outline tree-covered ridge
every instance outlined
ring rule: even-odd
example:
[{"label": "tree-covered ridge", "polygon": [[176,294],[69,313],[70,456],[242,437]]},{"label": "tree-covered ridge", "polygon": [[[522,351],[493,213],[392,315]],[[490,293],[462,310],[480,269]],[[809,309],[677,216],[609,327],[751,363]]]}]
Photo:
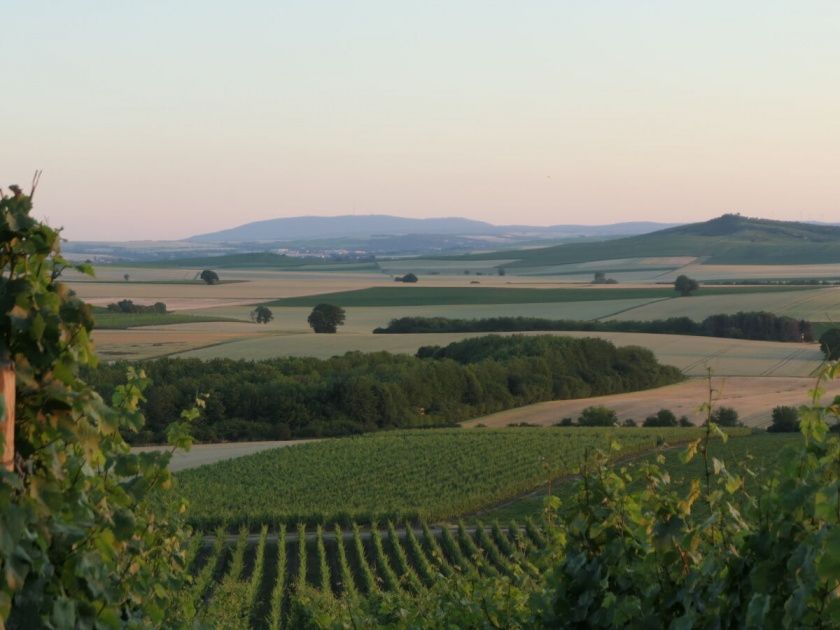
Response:
[{"label": "tree-covered ridge", "polygon": [[637,321],[633,320],[563,320],[529,317],[498,317],[478,319],[459,319],[440,317],[405,317],[392,319],[387,326],[374,329],[375,334],[437,333],[456,332],[507,332],[552,331],[626,332],[693,335],[758,340],[787,341],[814,341],[811,322],[765,312],[740,312],[735,314],[723,314],[711,315],[699,323],[687,317],[677,317],[660,320]]},{"label": "tree-covered ridge", "polygon": [[[618,347],[599,339],[576,339],[550,336],[490,336],[458,342],[434,351],[435,359],[380,353],[364,354],[355,352],[325,360],[309,358],[282,358],[256,362],[240,360],[161,359],[144,363],[144,369],[152,381],[141,407],[148,423],[141,432],[126,436],[136,442],[158,442],[164,437],[167,426],[198,392],[209,394],[202,419],[194,427],[195,437],[201,441],[267,439],[341,435],[391,428],[446,426],[465,419],[535,402],[633,391],[674,383],[684,378],[676,368],[660,365],[650,351],[637,347]],[[118,362],[87,373],[88,382],[107,396],[120,381],[128,364]]]}]

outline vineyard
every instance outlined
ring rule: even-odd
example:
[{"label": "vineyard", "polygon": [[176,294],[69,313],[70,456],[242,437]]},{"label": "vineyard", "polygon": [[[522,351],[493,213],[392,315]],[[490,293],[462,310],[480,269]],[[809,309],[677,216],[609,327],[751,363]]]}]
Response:
[{"label": "vineyard", "polygon": [[621,445],[621,457],[696,438],[700,429],[684,428],[651,429],[633,428],[523,428],[488,429],[484,428],[396,431],[311,443],[285,449],[271,450],[178,473],[179,489],[189,502],[191,523],[206,532],[223,524],[233,527],[246,526],[253,529],[269,523],[348,524],[353,521],[369,525],[373,521],[434,520],[456,517],[532,490],[552,478],[560,477],[575,470],[589,448],[608,449],[613,441]]},{"label": "vineyard", "polygon": [[518,523],[466,526],[461,522],[456,528],[428,526],[424,521],[418,529],[408,525],[397,526],[389,520],[384,529],[376,526],[364,531],[354,522],[347,529],[337,524],[329,528],[298,526],[291,530],[282,526],[271,534],[264,526],[256,538],[244,527],[232,541],[221,528],[207,542],[201,534],[196,536],[190,549],[190,569],[194,579],[191,591],[185,594],[185,605],[194,607],[198,618],[214,627],[235,628],[245,627],[278,629],[294,627],[292,595],[306,587],[314,588],[323,596],[339,600],[378,592],[402,590],[416,594],[431,585],[437,578],[458,572],[466,575],[505,576],[515,579],[533,574],[535,570],[527,560],[529,553],[545,546],[546,540],[539,526],[530,520]]}]

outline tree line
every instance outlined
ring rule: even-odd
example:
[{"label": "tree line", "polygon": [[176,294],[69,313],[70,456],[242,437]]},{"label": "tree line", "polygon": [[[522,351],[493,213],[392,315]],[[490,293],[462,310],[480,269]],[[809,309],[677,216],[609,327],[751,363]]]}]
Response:
[{"label": "tree line", "polygon": [[[601,339],[577,339],[548,336],[485,336],[438,347],[423,347],[416,356],[352,352],[325,360],[310,358],[282,358],[260,361],[232,360],[160,359],[143,363],[143,370],[151,381],[140,408],[147,420],[142,430],[124,436],[133,443],[163,442],[168,426],[198,394],[209,394],[202,418],[194,424],[194,436],[201,441],[231,441],[332,436],[388,429],[450,426],[461,420],[540,401],[620,393],[675,383],[684,377],[676,368],[659,364],[651,351],[638,347],[619,347]],[[106,398],[124,381],[128,363],[118,362],[87,371],[85,378]]]},{"label": "tree line", "polygon": [[374,329],[375,334],[433,333],[456,332],[502,332],[557,331],[625,332],[689,335],[772,341],[814,341],[811,322],[765,312],[740,312],[735,314],[720,314],[712,315],[699,322],[687,317],[677,317],[651,321],[619,320],[600,321],[592,320],[572,320],[525,317],[497,317],[478,319],[457,319],[441,317],[405,317],[392,319],[387,326]]}]

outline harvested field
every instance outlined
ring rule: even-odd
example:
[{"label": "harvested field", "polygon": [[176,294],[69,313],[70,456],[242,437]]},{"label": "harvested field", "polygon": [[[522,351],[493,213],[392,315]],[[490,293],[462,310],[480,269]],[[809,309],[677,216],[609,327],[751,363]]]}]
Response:
[{"label": "harvested field", "polygon": [[[751,341],[689,336],[634,333],[601,333],[567,332],[558,334],[575,337],[598,337],[610,340],[617,345],[637,345],[649,348],[655,353],[660,362],[678,367],[690,376],[704,375],[708,366],[720,376],[809,376],[822,360],[822,355],[816,344]],[[420,346],[443,345],[467,338],[481,336],[481,333],[457,333],[389,335],[357,334],[341,332],[335,335],[318,335],[311,333],[291,334],[247,339],[184,352],[178,356],[202,358],[226,357],[240,359],[262,359],[283,356],[308,356],[325,358],[351,351],[371,352],[382,351],[401,353],[414,353]]]},{"label": "harvested field", "polygon": [[[524,422],[541,425],[551,425],[566,417],[576,418],[584,408],[594,405],[602,405],[615,410],[621,420],[632,418],[640,423],[649,415],[655,414],[659,409],[668,408],[678,416],[685,415],[698,425],[706,418],[699,410],[700,405],[708,399],[708,380],[701,378],[692,378],[686,382],[646,391],[582,399],[546,402],[501,412],[461,423],[466,427],[483,424],[489,427],[503,427],[509,424]],[[809,391],[815,386],[815,378],[745,377],[715,378],[711,379],[715,391],[715,405],[732,407],[738,411],[741,420],[748,426],[760,427],[769,425],[772,408],[781,405],[798,406],[809,402]],[[826,399],[840,394],[840,382],[834,381],[827,384]]]}]

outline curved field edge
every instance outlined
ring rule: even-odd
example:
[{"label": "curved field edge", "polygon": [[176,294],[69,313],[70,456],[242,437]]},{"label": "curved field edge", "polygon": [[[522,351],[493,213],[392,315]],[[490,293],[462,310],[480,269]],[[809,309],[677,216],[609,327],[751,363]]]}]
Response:
[{"label": "curved field edge", "polygon": [[[456,517],[535,489],[549,478],[556,478],[574,471],[590,448],[609,449],[612,442],[621,444],[620,457],[651,450],[663,444],[687,441],[702,434],[699,428],[625,429],[621,428],[520,428],[512,429],[454,429],[397,431],[324,441],[260,453],[178,473],[179,492],[189,501],[189,521],[198,528],[206,531],[220,525],[256,527],[266,523],[369,523],[388,520],[438,520]],[[749,430],[734,430],[734,434],[745,434]]]}]

